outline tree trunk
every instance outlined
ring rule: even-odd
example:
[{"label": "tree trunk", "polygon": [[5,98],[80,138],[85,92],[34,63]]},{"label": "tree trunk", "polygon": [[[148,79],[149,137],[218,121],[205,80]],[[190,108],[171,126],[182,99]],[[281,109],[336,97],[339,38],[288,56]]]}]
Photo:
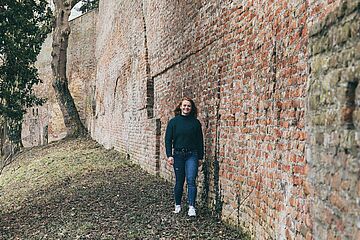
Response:
[{"label": "tree trunk", "polygon": [[62,111],[65,125],[67,129],[67,137],[74,137],[86,135],[87,131],[81,121],[73,99],[68,87],[68,82],[66,74],[67,53],[68,41],[70,33],[70,28],[68,20],[72,7],[80,0],[54,0],[55,8],[55,26],[53,34],[52,53],[52,61],[51,65],[53,73],[54,79],[52,84],[55,90],[56,97]]}]

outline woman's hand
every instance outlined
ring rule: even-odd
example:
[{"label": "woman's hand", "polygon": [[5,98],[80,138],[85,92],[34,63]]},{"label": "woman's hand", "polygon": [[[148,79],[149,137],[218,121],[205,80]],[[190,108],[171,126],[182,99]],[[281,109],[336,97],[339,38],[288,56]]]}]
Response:
[{"label": "woman's hand", "polygon": [[169,165],[173,165],[174,163],[174,158],[172,157],[168,157],[167,162]]}]

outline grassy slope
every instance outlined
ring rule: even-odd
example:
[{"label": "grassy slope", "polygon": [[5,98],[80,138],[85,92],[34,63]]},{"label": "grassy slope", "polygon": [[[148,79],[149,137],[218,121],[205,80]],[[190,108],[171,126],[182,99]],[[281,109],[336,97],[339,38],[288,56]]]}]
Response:
[{"label": "grassy slope", "polygon": [[54,142],[47,146],[37,147],[26,150],[19,155],[12,164],[6,167],[0,177],[0,239],[247,239],[246,235],[236,230],[231,229],[211,217],[205,209],[199,209],[197,219],[189,219],[184,211],[180,214],[176,215],[171,212],[173,207],[172,196],[172,185],[160,179],[146,173],[137,166],[133,165],[117,152],[113,150],[106,150],[94,141],[87,139]]},{"label": "grassy slope", "polygon": [[118,152],[111,150],[106,150],[94,141],[82,139],[81,140],[61,141],[45,146],[37,147],[29,149],[19,154],[13,163],[6,168],[0,178],[0,209],[4,211],[18,207],[25,201],[35,193],[52,186],[58,182],[71,179],[79,175],[85,175],[90,172],[111,170],[126,165],[130,165],[130,162],[124,160]]}]

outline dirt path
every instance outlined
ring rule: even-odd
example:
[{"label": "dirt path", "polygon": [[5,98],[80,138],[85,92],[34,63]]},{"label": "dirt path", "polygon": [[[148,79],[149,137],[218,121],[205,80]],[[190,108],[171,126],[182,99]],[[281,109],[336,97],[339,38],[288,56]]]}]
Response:
[{"label": "dirt path", "polygon": [[216,221],[203,209],[198,209],[198,218],[188,218],[185,211],[177,215],[171,212],[173,207],[172,198],[172,185],[162,180],[150,175],[123,159],[116,151],[106,150],[91,140],[74,140],[55,143],[45,147],[32,148],[23,152],[12,165],[8,166],[0,177],[0,239],[245,239],[244,235]]}]

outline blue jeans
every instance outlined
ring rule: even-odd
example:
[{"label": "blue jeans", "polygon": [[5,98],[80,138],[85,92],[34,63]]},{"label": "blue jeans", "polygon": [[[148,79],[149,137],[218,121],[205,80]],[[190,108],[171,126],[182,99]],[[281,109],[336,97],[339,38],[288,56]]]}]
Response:
[{"label": "blue jeans", "polygon": [[174,189],[175,205],[181,205],[181,201],[183,192],[184,183],[186,178],[188,193],[188,200],[189,206],[195,206],[195,202],[197,193],[196,180],[198,172],[198,156],[196,152],[197,151],[181,152],[174,151],[174,166],[173,164],[175,175],[176,181]]}]

